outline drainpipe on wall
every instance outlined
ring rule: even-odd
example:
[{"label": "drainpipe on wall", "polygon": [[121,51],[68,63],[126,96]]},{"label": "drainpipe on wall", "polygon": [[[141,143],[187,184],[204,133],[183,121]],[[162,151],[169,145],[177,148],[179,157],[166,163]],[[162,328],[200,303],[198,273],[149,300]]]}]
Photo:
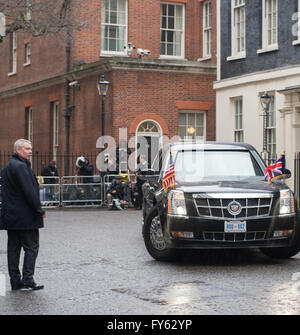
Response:
[{"label": "drainpipe on wall", "polygon": [[[65,151],[64,170],[64,174],[65,176],[69,176],[69,152],[70,126],[71,110],[70,101],[70,90],[69,81],[67,78],[66,82],[65,91],[65,104],[66,108],[63,112],[63,116],[65,117]],[[66,15],[67,23],[66,34],[67,32],[66,41],[66,73],[69,73],[71,69],[71,46],[70,25],[69,27],[70,19],[70,12],[71,0],[70,0],[68,8],[66,9],[67,11]]]}]

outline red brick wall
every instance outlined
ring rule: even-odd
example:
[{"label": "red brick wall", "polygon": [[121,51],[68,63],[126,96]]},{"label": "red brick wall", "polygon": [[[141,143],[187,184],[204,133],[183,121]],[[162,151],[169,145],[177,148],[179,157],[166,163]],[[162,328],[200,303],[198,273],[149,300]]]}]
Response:
[{"label": "red brick wall", "polygon": [[[42,37],[32,37],[30,34],[19,31],[17,33],[17,41],[18,45],[17,52],[17,74],[8,78],[9,66],[9,36],[6,37],[1,45],[0,52],[1,65],[0,66],[0,86],[2,90],[17,86],[21,86],[30,82],[34,82],[57,75],[64,72],[66,68],[66,60],[65,37],[64,33]],[[137,47],[151,50],[150,58],[158,58],[160,50],[160,0],[128,0],[128,41],[132,43]],[[81,0],[74,0],[74,5],[75,9],[73,13],[77,20],[83,23],[87,23],[86,27],[80,31],[73,31],[72,33],[71,66],[74,66],[79,60],[83,60],[87,63],[93,62],[99,60],[101,49],[101,0],[89,0],[89,6],[82,6]],[[186,9],[185,32],[185,59],[195,61],[202,57],[202,13],[203,3],[198,0],[188,0],[185,4]],[[212,47],[212,61],[216,62],[216,1],[212,0],[213,22]],[[32,64],[24,68],[25,48],[25,43],[31,42],[32,58]],[[136,53],[132,54],[136,57]]]},{"label": "red brick wall", "polygon": [[[163,1],[159,0],[128,0],[128,42],[130,42],[138,48],[149,49],[151,52],[150,58],[158,58],[160,55],[160,6]],[[89,18],[91,22],[82,32],[76,32],[76,36],[73,40],[73,64],[83,59],[87,62],[98,61],[101,51],[101,1],[92,0],[88,8],[83,6],[79,15],[85,23]],[[192,61],[197,61],[197,59],[202,58],[202,31],[203,3],[198,0],[190,0],[186,1],[182,0],[176,1],[168,1],[185,4],[185,59]],[[211,0],[212,4],[212,61],[216,62],[216,0]],[[133,51],[133,57],[137,56],[136,51]],[[79,0],[76,0],[76,5]]]},{"label": "red brick wall", "polygon": [[[108,95],[105,101],[105,134],[115,136],[118,140],[118,129],[127,127],[129,137],[135,135],[136,121],[155,113],[157,120],[164,120],[160,123],[167,131],[167,135],[171,137],[178,134],[178,118],[179,108],[175,101],[193,101],[211,102],[211,106],[207,113],[206,122],[206,140],[215,140],[215,94],[212,83],[216,79],[215,75],[202,75],[189,73],[149,71],[123,70],[105,71],[105,79],[111,82]],[[65,83],[6,98],[0,98],[0,151],[11,150],[14,140],[25,136],[25,107],[32,102],[34,121],[34,150],[42,153],[51,149],[50,102],[57,99],[60,104],[60,149],[65,151],[65,119],[62,114],[65,104]],[[66,61],[65,39],[49,36],[42,38],[35,38],[18,31],[18,67],[16,75],[8,77],[9,60],[8,37],[0,46],[0,59],[3,60],[0,65],[0,94],[7,89],[33,83],[65,73]],[[79,79],[80,89],[73,86],[70,90],[70,104],[75,106],[72,111],[70,130],[70,152],[96,152],[96,140],[101,134],[101,100],[95,87],[101,76],[93,74],[84,79]],[[158,58],[160,46],[160,0],[128,0],[128,41],[138,47],[151,50],[151,58]],[[91,0],[88,7],[81,6],[83,11],[74,13],[83,21],[89,19],[92,10],[93,14],[90,26],[72,36],[72,66],[82,59],[89,63],[99,60],[101,42],[100,29],[100,0]],[[202,3],[198,0],[181,1],[186,5],[185,58],[190,61],[195,61],[202,57]],[[32,42],[32,65],[24,67],[25,42]],[[213,16],[212,61],[216,62],[215,13]],[[216,1],[212,0],[214,14]],[[79,4],[81,0],[74,0],[75,4]]]},{"label": "red brick wall", "polygon": [[[212,101],[212,106],[207,115],[207,140],[215,140],[215,93],[212,87],[215,76],[202,76],[190,74],[159,73],[155,72],[151,73],[143,72],[118,71],[113,74],[114,90],[113,120],[113,136],[118,138],[118,128],[125,127],[129,129],[137,116],[149,113],[153,113],[163,118],[168,125],[169,137],[178,135],[178,117],[179,109],[176,104],[176,100],[197,101]],[[135,135],[135,133],[128,133],[129,137]]]},{"label": "red brick wall", "polygon": [[[57,35],[55,36],[37,37],[33,37],[27,33],[18,30],[17,35],[17,70],[15,75],[8,76],[9,70],[10,51],[9,48],[9,36],[5,37],[0,46],[0,57],[1,61],[0,66],[0,91],[19,86],[22,86],[29,83],[33,83],[59,74],[65,72],[66,68],[65,58],[65,42],[64,38]],[[31,43],[31,65],[27,66],[24,66],[25,60],[25,43],[29,42]]]}]

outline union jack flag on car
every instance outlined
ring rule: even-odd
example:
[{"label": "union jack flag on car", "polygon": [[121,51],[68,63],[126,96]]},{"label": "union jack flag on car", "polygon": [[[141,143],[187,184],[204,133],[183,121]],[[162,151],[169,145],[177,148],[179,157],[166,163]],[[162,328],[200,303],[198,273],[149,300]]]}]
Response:
[{"label": "union jack flag on car", "polygon": [[265,174],[265,181],[266,183],[270,183],[276,178],[285,176],[285,172],[286,170],[285,165],[286,163],[285,158],[285,154],[281,154],[280,158],[274,162],[275,163],[269,165],[266,169]]}]

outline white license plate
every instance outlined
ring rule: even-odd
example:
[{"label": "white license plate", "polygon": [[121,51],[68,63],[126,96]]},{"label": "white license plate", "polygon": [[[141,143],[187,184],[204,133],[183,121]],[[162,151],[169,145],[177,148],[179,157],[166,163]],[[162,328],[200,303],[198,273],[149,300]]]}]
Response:
[{"label": "white license plate", "polygon": [[226,233],[235,232],[246,232],[246,221],[225,221],[225,225],[224,230]]}]

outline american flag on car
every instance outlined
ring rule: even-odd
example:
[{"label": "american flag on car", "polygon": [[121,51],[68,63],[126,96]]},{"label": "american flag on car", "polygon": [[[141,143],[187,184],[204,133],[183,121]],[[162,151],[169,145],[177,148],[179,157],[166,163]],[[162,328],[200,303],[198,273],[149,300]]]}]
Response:
[{"label": "american flag on car", "polygon": [[164,190],[166,191],[175,186],[175,173],[173,160],[172,155],[171,149],[170,151],[170,156],[168,165],[165,171],[162,183]]}]

